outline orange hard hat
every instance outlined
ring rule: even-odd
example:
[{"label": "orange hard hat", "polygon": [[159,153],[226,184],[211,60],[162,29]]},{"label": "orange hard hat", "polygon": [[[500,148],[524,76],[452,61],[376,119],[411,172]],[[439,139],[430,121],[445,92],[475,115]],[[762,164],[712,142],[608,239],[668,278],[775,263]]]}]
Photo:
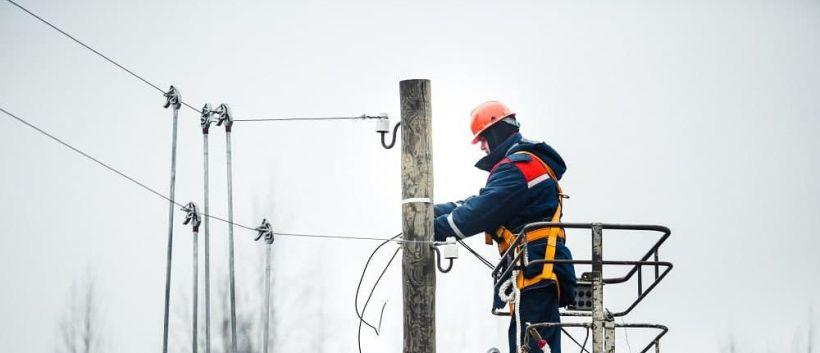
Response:
[{"label": "orange hard hat", "polygon": [[505,105],[498,101],[487,101],[474,108],[471,114],[471,129],[474,136],[472,143],[475,144],[480,141],[480,134],[482,133],[490,127],[508,117],[514,117],[515,114]]}]

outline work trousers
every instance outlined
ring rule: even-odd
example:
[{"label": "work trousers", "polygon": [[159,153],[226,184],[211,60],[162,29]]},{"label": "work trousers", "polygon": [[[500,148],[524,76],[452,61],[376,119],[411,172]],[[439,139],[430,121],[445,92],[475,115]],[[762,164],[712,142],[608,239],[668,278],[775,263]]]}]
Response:
[{"label": "work trousers", "polygon": [[[525,331],[527,321],[531,324],[549,322],[560,322],[560,315],[558,309],[558,300],[554,283],[550,283],[540,288],[528,288],[522,291],[520,308],[521,322],[522,326],[520,330],[522,344],[524,344]],[[547,340],[549,346],[552,353],[561,353],[561,331],[559,327],[540,328],[538,331],[542,338]],[[515,316],[520,313],[515,313],[511,318],[508,333],[510,353],[516,353],[516,320]],[[529,346],[531,353],[539,353],[544,352],[538,348],[536,340],[530,337]]]}]

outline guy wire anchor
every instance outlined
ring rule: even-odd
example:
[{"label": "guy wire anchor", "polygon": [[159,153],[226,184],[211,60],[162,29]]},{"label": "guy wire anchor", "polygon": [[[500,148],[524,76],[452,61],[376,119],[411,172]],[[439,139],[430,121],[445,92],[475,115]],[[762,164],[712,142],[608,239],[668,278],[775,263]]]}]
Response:
[{"label": "guy wire anchor", "polygon": [[173,236],[173,225],[175,202],[176,155],[177,145],[177,136],[178,114],[181,103],[180,91],[171,84],[168,92],[164,93],[165,101],[164,108],[173,107],[172,134],[172,146],[170,176],[169,206],[168,219],[168,233],[166,263],[166,274],[165,295],[164,312],[162,352],[167,353],[168,343],[169,315],[170,293],[171,270],[172,260]]},{"label": "guy wire anchor", "polygon": [[192,352],[197,353],[198,343],[197,337],[198,329],[197,315],[198,299],[198,233],[201,222],[197,207],[193,202],[190,202],[181,209],[186,212],[186,217],[183,223],[184,225],[191,224],[193,231],[193,284],[192,333]]}]

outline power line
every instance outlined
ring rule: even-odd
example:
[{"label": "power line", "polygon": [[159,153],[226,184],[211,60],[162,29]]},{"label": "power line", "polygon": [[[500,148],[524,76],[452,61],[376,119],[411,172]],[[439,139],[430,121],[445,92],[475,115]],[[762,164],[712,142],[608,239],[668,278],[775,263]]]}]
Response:
[{"label": "power line", "polygon": [[[162,93],[166,93],[160,87],[144,78],[105,55],[68,33],[24,7],[12,0],[6,0],[10,3],[60,33],[80,45],[97,55],[131,75],[149,86]],[[197,112],[200,110],[183,101],[179,101],[185,106]]]},{"label": "power line", "polygon": [[362,116],[348,117],[314,117],[292,118],[288,117],[284,118],[262,118],[240,119],[234,119],[235,122],[259,122],[282,121],[314,121],[337,120],[355,120],[378,119],[383,119],[387,117],[383,116],[378,116],[360,115]]},{"label": "power line", "polygon": [[[154,89],[161,93],[165,93],[165,91],[155,84],[109,57],[82,41],[52,23],[12,0],[5,0],[8,2],[68,38],[127,73]],[[383,116],[374,116],[362,115],[354,117],[306,117],[262,118],[236,119],[233,121],[242,122],[261,122],[284,121],[311,121],[334,120],[353,120],[376,119],[386,118]],[[200,114],[201,110],[184,101],[180,100],[181,104]]]},{"label": "power line", "polygon": [[[137,185],[143,189],[179,207],[184,207],[184,205],[173,200],[161,193],[119,170],[83,151],[16,115],[0,107],[0,111],[12,118],[69,149],[92,161],[110,171]],[[359,236],[348,236],[317,234],[311,234],[277,232],[273,233],[280,236],[331,239],[354,240],[385,241],[393,241],[399,243],[436,243],[429,241],[414,240],[388,239],[375,237]],[[215,219],[219,221],[252,231],[257,232],[256,227],[250,227],[236,222],[232,222],[224,218],[199,212],[201,216]]]},{"label": "power line", "polygon": [[182,207],[183,205],[176,202],[152,188],[151,188],[111,166],[86,153],[79,149],[71,145],[59,138],[47,132],[12,113],[0,107],[0,111],[13,118],[19,122],[50,138],[51,139],[70,149],[84,157],[113,172],[128,180],[155,195],[173,203],[178,206]]}]

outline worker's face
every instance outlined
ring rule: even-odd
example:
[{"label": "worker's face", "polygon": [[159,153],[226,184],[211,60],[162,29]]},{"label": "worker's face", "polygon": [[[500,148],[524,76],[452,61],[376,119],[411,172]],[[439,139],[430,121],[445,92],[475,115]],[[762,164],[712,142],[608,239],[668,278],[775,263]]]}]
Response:
[{"label": "worker's face", "polygon": [[482,137],[480,140],[480,147],[482,151],[486,154],[488,154],[490,153],[490,149],[488,143],[486,139]]}]

